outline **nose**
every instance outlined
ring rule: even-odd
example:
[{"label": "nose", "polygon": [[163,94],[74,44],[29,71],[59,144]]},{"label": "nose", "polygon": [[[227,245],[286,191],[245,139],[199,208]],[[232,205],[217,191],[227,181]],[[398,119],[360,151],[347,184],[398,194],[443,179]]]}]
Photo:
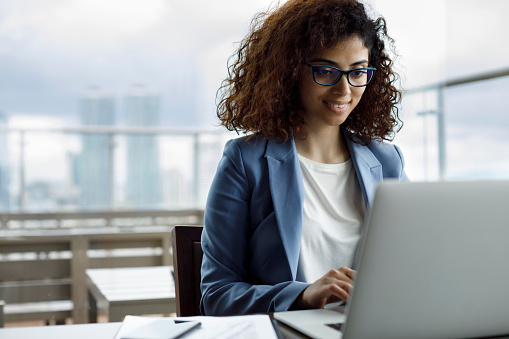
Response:
[{"label": "nose", "polygon": [[333,94],[342,96],[350,94],[351,90],[349,82],[348,84],[347,76],[343,74],[337,83],[330,87]]}]

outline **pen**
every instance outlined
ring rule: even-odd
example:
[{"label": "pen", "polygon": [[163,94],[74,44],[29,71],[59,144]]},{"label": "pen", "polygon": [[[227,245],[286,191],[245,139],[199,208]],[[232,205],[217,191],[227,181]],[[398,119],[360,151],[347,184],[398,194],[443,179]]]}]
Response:
[{"label": "pen", "polygon": [[284,339],[277,321],[275,319],[271,319],[274,330],[278,339]]}]

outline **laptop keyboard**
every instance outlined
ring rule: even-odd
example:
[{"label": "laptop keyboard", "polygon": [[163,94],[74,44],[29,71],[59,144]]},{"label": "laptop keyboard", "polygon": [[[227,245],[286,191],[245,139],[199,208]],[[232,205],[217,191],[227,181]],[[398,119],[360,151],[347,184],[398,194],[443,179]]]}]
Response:
[{"label": "laptop keyboard", "polygon": [[325,324],[328,326],[338,331],[341,331],[341,328],[344,323],[332,323],[330,324]]}]

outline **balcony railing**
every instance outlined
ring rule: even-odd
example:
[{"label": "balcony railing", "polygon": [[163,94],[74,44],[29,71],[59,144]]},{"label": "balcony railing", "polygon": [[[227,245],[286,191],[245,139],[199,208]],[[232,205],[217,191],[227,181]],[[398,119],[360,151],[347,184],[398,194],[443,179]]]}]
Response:
[{"label": "balcony railing", "polygon": [[4,227],[10,222],[26,222],[30,220],[52,220],[57,227],[62,225],[64,219],[93,219],[94,213],[100,216],[105,224],[111,223],[111,219],[137,216],[172,217],[185,214],[194,218],[202,213],[207,192],[216,169],[224,144],[233,135],[217,130],[193,130],[141,127],[137,128],[96,126],[52,128],[11,128],[0,125],[0,218]]},{"label": "balcony railing", "polygon": [[436,115],[437,119],[438,163],[438,171],[440,179],[445,179],[447,171],[447,162],[445,124],[444,91],[449,88],[476,83],[483,81],[497,79],[497,78],[509,76],[509,68],[494,71],[450,80],[427,86],[416,88],[406,92],[406,95],[417,94],[424,95],[428,92],[436,92],[436,109],[419,111],[417,114],[421,116],[425,116],[430,114]]}]

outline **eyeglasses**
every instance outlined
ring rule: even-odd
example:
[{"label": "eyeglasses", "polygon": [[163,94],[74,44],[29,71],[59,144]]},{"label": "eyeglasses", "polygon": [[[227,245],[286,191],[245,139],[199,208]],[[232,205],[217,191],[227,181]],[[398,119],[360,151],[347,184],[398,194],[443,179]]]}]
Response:
[{"label": "eyeglasses", "polygon": [[311,68],[314,80],[317,84],[325,86],[331,86],[336,84],[340,80],[343,75],[345,75],[349,84],[354,87],[362,87],[367,85],[372,79],[374,72],[377,69],[373,67],[366,67],[353,69],[345,71],[333,66],[321,65],[305,64]]}]

